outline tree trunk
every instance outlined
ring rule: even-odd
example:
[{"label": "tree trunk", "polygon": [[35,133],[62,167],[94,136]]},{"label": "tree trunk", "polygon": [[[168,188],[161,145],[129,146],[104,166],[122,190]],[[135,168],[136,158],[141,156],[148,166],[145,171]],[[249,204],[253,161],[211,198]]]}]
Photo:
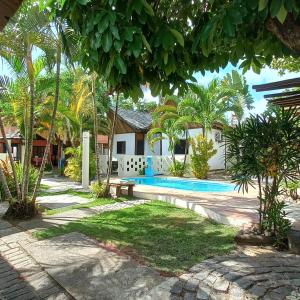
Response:
[{"label": "tree trunk", "polygon": [[40,185],[43,174],[48,157],[51,141],[53,138],[55,121],[56,117],[58,103],[59,99],[60,83],[60,78],[61,56],[61,51],[62,53],[61,44],[60,33],[58,33],[57,49],[56,66],[56,85],[54,102],[50,127],[46,145],[44,153],[37,180],[34,189],[31,201],[35,203],[37,195]]},{"label": "tree trunk", "polygon": [[99,184],[101,183],[100,172],[100,162],[98,144],[97,138],[98,132],[98,122],[97,115],[96,96],[95,85],[96,75],[94,72],[92,75],[92,89],[93,107],[94,130],[95,148],[96,166],[97,183]]},{"label": "tree trunk", "polygon": [[12,202],[12,196],[7,183],[6,178],[3,172],[2,167],[0,164],[0,181],[2,185],[6,199],[10,202]]},{"label": "tree trunk", "polygon": [[22,201],[27,201],[29,181],[30,170],[31,164],[32,149],[33,139],[34,115],[35,99],[35,89],[34,74],[34,70],[31,53],[32,49],[29,45],[26,58],[27,70],[30,84],[29,88],[30,94],[30,101],[29,114],[28,127],[26,145],[26,156],[24,160],[23,174],[22,191]]},{"label": "tree trunk", "polygon": [[186,164],[187,154],[189,145],[188,140],[188,129],[186,129],[185,132],[185,138],[186,142],[185,147],[184,162],[183,161],[184,167],[185,169]]},{"label": "tree trunk", "polygon": [[117,92],[116,106],[115,107],[114,115],[111,132],[110,139],[109,159],[107,174],[106,185],[107,183],[107,189],[108,187],[111,175],[112,169],[112,156],[114,137],[116,120],[118,112],[119,100],[119,92]]},{"label": "tree trunk", "polygon": [[271,32],[286,46],[293,51],[298,54],[300,54],[300,24],[291,13],[288,13],[286,18],[283,24],[278,21],[277,18],[270,18],[266,23],[266,28]]},{"label": "tree trunk", "polygon": [[2,117],[0,114],[0,130],[3,138],[8,152],[9,159],[11,166],[13,175],[14,183],[16,187],[17,197],[18,200],[21,200],[21,196],[20,185],[18,181],[16,169],[14,160],[12,155],[11,148],[6,137],[6,135],[2,119]]}]

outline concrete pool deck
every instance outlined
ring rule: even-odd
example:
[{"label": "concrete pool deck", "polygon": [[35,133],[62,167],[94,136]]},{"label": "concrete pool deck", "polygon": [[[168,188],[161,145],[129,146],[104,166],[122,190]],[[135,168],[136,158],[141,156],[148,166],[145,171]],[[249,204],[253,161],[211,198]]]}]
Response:
[{"label": "concrete pool deck", "polygon": [[[229,192],[199,192],[182,190],[170,188],[163,188],[155,186],[143,185],[136,185],[134,188],[134,196],[140,198],[153,200],[155,199],[171,203],[179,207],[190,209],[217,222],[242,228],[248,227],[252,224],[258,223],[258,214],[257,210],[259,206],[259,202],[257,198],[257,191],[253,188],[250,189],[248,193],[243,194],[242,192],[238,193],[237,191]],[[286,210],[290,212],[289,217],[292,221],[295,229],[300,229],[300,203],[290,203]]]}]

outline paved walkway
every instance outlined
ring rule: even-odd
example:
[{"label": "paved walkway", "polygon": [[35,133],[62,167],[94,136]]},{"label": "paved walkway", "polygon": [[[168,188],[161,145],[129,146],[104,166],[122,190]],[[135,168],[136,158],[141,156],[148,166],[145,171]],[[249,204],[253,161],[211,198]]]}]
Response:
[{"label": "paved walkway", "polygon": [[274,300],[288,299],[295,300],[300,300],[300,256],[271,250],[261,249],[257,247],[247,247],[238,253],[206,260],[202,263],[194,266],[188,274],[183,274],[173,286],[171,290],[172,296],[172,300],[206,300],[210,299],[233,300],[255,299]]},{"label": "paved walkway", "polygon": [[21,299],[19,300],[40,299],[57,300],[72,299],[59,284],[50,277],[27,251],[25,251],[24,246],[30,244],[35,240],[28,234],[14,227],[6,221],[0,220],[0,299]]}]

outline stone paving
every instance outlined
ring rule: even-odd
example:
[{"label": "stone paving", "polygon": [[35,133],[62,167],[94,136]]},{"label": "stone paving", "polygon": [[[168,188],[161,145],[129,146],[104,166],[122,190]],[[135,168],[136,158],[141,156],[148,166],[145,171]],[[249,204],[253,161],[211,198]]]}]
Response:
[{"label": "stone paving", "polygon": [[30,244],[35,240],[28,234],[14,227],[6,221],[0,220],[0,299],[18,299],[22,300],[37,299],[59,300],[72,299],[61,286],[56,283],[28,253],[28,252],[24,250],[24,245]]},{"label": "stone paving", "polygon": [[139,200],[131,200],[109,204],[105,205],[86,208],[75,209],[52,215],[43,215],[42,218],[37,218],[26,221],[21,222],[17,225],[25,230],[33,231],[40,230],[69,223],[69,222],[78,220],[82,218],[101,213],[105,212],[118,210],[128,208],[134,206],[143,204],[149,202],[150,200],[137,199]]},{"label": "stone paving", "polygon": [[261,249],[257,247],[248,247],[230,255],[209,259],[191,268],[189,273],[181,275],[171,289],[171,299],[174,300],[234,300],[253,299],[276,300],[287,299],[296,300],[300,300],[300,256],[295,255],[282,252],[277,252],[273,250]]}]

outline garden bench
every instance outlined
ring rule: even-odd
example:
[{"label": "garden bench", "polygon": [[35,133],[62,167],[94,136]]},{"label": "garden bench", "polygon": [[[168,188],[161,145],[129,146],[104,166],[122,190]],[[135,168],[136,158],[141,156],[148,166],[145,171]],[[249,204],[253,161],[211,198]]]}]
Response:
[{"label": "garden bench", "polygon": [[133,196],[133,188],[135,185],[135,183],[125,182],[120,182],[118,183],[109,183],[109,187],[116,187],[116,196],[119,197],[121,196],[121,189],[122,187],[126,187],[128,190],[128,196]]}]

